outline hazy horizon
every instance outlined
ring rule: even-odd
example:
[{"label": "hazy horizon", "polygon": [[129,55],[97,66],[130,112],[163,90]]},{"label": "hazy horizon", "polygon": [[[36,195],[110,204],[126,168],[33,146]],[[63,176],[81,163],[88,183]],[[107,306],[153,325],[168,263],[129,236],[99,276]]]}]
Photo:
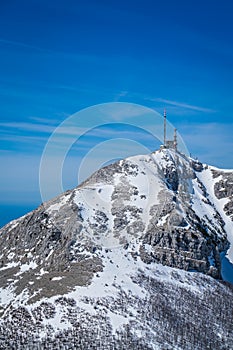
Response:
[{"label": "hazy horizon", "polygon": [[[202,162],[221,168],[233,168],[232,109],[233,75],[232,16],[233,4],[228,1],[174,1],[159,2],[150,0],[140,1],[104,1],[99,2],[92,0],[85,2],[70,0],[66,1],[23,0],[1,3],[0,26],[1,30],[0,45],[0,101],[1,162],[0,195],[0,225],[38,206],[41,202],[39,183],[39,171],[41,156],[49,138],[60,124],[70,116],[84,108],[108,102],[125,102],[138,104],[152,109],[162,115],[165,107],[168,120],[177,128],[192,155],[199,158]],[[77,170],[84,156],[99,144],[113,138],[125,137],[153,150],[154,141],[142,132],[135,132],[129,128],[125,131],[115,125],[83,136],[67,155],[64,171],[65,189],[77,186]]]}]

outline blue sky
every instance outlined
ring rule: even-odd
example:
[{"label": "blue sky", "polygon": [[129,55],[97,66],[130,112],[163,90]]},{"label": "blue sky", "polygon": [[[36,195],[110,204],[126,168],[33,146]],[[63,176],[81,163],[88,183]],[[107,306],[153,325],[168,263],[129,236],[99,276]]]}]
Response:
[{"label": "blue sky", "polygon": [[[127,102],[140,104],[161,113],[166,106],[168,120],[177,127],[191,153],[202,161],[224,168],[233,168],[232,137],[233,123],[232,118],[233,94],[233,24],[232,20],[233,4],[230,0],[216,1],[149,1],[120,1],[94,0],[80,1],[10,0],[0,2],[0,138],[1,146],[0,205],[0,225],[30,209],[36,207],[41,201],[39,186],[39,166],[42,153],[48,139],[58,125],[71,115],[84,108],[97,104],[112,102]],[[64,173],[64,189],[76,186],[76,175],[78,163],[74,166],[73,159],[81,159],[92,147],[113,137],[119,137],[124,130],[109,126],[104,133],[98,132],[87,135],[86,141],[81,144],[76,143],[76,153],[67,158]],[[143,133],[128,128],[125,132],[127,138],[137,141],[151,150],[154,146],[154,140]],[[128,153],[133,153],[133,144]]]}]

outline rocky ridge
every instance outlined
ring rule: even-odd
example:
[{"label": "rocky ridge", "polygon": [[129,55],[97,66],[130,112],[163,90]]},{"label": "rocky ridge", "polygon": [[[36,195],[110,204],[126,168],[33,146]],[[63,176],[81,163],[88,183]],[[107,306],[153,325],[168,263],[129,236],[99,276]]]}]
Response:
[{"label": "rocky ridge", "polygon": [[[231,318],[228,310],[232,302],[232,289],[213,279],[221,280],[221,263],[220,254],[228,249],[232,240],[233,195],[232,191],[233,171],[226,171],[208,166],[169,149],[162,149],[149,155],[132,157],[115,163],[99,170],[80,186],[59,196],[23,217],[10,223],[0,230],[0,311],[1,315],[0,330],[0,347],[12,349],[66,348],[95,349],[158,349],[163,348],[202,349],[204,343],[213,342],[217,346],[231,344],[232,330],[225,331]],[[166,328],[186,327],[190,323],[197,322],[198,314],[188,315],[191,300],[196,307],[202,304],[209,307],[207,318],[209,322],[214,313],[220,314],[217,323],[218,332],[210,328],[211,340],[207,340],[204,328],[199,341],[191,329],[183,334],[175,331],[168,335]],[[217,312],[211,294],[222,299],[224,314]],[[8,331],[15,335],[7,341]],[[180,327],[174,317],[175,313],[180,321]],[[194,337],[199,344],[193,345]],[[178,301],[181,296],[182,308]],[[228,347],[215,347],[223,350]]]}]

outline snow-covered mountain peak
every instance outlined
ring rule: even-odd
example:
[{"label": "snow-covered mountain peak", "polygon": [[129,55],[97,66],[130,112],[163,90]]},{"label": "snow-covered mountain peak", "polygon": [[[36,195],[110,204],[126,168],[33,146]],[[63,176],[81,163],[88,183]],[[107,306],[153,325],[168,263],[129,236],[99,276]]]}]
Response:
[{"label": "snow-covered mountain peak", "polygon": [[[172,289],[178,294],[185,290],[189,298],[201,298],[203,290],[208,286],[214,289],[215,285],[211,276],[217,279],[221,279],[221,252],[225,252],[233,241],[232,229],[233,203],[232,185],[233,181],[233,171],[225,171],[205,165],[173,150],[161,149],[148,155],[133,156],[117,162],[99,170],[79,186],[43,204],[37,209],[21,218],[10,223],[0,230],[0,297],[0,312],[8,323],[16,316],[19,309],[26,314],[22,318],[30,319],[32,324],[32,332],[39,332],[41,339],[51,333],[51,329],[58,333],[82,328],[82,313],[86,317],[86,325],[94,317],[100,330],[103,322],[113,337],[131,325],[136,333],[132,337],[140,338],[139,333],[145,330],[145,316],[136,316],[140,307],[154,305],[153,297],[158,288],[166,292],[170,298]],[[135,349],[154,349],[154,347],[146,347],[147,342],[137,340],[139,345],[135,345]],[[127,300],[131,315],[127,319],[123,306],[123,300]],[[232,248],[228,252],[229,258],[233,259]],[[148,331],[156,344],[154,332]]]},{"label": "snow-covered mountain peak", "polygon": [[[201,271],[219,276],[220,265],[216,246],[219,252],[227,248],[226,234],[231,224],[230,200],[231,190],[226,190],[226,196],[222,198],[224,191],[222,186],[231,180],[232,173],[213,169],[170,149],[161,149],[150,154],[131,157],[117,162],[99,170],[78,187],[44,204],[38,209],[6,227],[2,230],[15,232],[9,239],[15,239],[16,231],[20,231],[26,227],[25,238],[22,246],[28,249],[40,242],[44,255],[48,256],[46,265],[52,264],[57,255],[57,248],[61,249],[60,255],[69,256],[69,261],[77,261],[81,250],[91,251],[106,248],[115,248],[119,246],[127,246],[136,242],[137,250],[143,252],[151,261],[160,262],[172,266]],[[148,255],[145,247],[149,244],[152,250]],[[34,247],[36,259],[39,259],[38,250]],[[225,204],[222,210],[220,203],[223,199]],[[37,231],[36,237],[30,230]],[[15,248],[15,240],[11,246]]]}]

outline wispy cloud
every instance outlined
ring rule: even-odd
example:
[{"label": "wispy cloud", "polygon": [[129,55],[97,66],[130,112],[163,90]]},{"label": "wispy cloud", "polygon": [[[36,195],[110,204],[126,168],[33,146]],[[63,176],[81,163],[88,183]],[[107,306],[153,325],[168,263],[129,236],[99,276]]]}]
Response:
[{"label": "wispy cloud", "polygon": [[121,92],[117,93],[114,99],[115,102],[121,101],[119,100],[123,97],[126,97],[127,96],[129,92],[127,91],[119,91]]},{"label": "wispy cloud", "polygon": [[[118,130],[117,128],[106,125],[101,127],[95,126],[89,129],[72,125],[61,125],[56,129],[54,126],[45,124],[37,124],[21,122],[14,122],[0,123],[1,133],[0,135],[1,141],[6,141],[18,144],[31,144],[30,153],[37,149],[38,146],[42,147],[44,145],[49,141],[52,135],[51,143],[52,147],[56,147],[58,149],[66,147],[71,147],[74,143],[74,148],[80,151],[84,151],[95,145],[108,139],[115,139],[120,137],[129,140],[137,141],[141,143],[147,143],[151,144],[155,143],[154,137],[145,131],[138,129],[130,129],[130,125],[125,127],[127,128]],[[80,136],[85,136],[81,138]]]},{"label": "wispy cloud", "polygon": [[9,40],[1,38],[0,39],[0,43],[9,45],[17,47],[21,47],[35,50],[37,51],[50,53],[52,52],[54,51],[52,51],[48,49],[47,49],[32,45],[17,41]]},{"label": "wispy cloud", "polygon": [[[55,126],[61,123],[61,120],[57,119],[46,118],[36,117],[30,117],[30,121],[31,119],[34,123],[35,122],[43,124],[50,124]],[[69,116],[67,113],[66,115],[62,116],[67,118]]]},{"label": "wispy cloud", "polygon": [[14,122],[8,123],[10,122],[6,122],[4,123],[0,123],[0,128],[6,128],[9,130],[15,130],[28,131],[44,133],[50,133],[54,131],[55,127],[50,125],[44,124],[39,124],[24,122]]},{"label": "wispy cloud", "polygon": [[102,104],[99,105],[98,110],[100,111],[101,115],[105,116],[106,114],[106,122],[126,122],[130,121],[131,118],[136,117],[141,117],[143,121],[143,119],[147,111],[146,107],[140,105],[129,103],[119,102],[115,104],[114,105],[106,103]]},{"label": "wispy cloud", "polygon": [[209,108],[193,105],[181,102],[171,100],[160,98],[153,98],[149,99],[152,101],[159,102],[166,104],[173,105],[171,106],[179,107],[185,109],[190,109],[190,110],[202,112],[207,113],[212,113],[217,112],[214,110]]},{"label": "wispy cloud", "polygon": [[[206,113],[214,113],[217,111],[215,110],[207,107],[199,106],[192,104],[190,104],[183,102],[172,100],[167,99],[159,97],[155,97],[138,92],[128,91],[123,91],[118,93],[117,93],[115,98],[117,99],[122,98],[129,97],[134,99],[135,98],[136,98],[142,101],[140,102],[147,101],[154,102],[165,105],[169,105],[179,109],[196,111]],[[156,109],[160,111],[160,107]]]},{"label": "wispy cloud", "polygon": [[[18,145],[20,144],[18,143],[31,143],[30,153],[31,152],[33,148],[32,145],[35,146],[35,143],[38,142],[42,142],[45,144],[48,139],[48,137],[47,136],[23,135],[8,134],[4,134],[2,135],[1,136],[1,141],[7,141],[12,142]],[[2,150],[1,151],[2,153]]]},{"label": "wispy cloud", "polygon": [[[101,62],[106,58],[104,57],[99,55],[89,54],[78,53],[70,51],[58,50],[54,50],[34,45],[33,45],[18,41],[10,40],[4,38],[0,38],[0,44],[5,45],[11,46],[17,48],[28,49],[36,51],[38,53],[51,56],[52,60],[54,57],[63,59],[74,60],[83,61],[87,62],[96,63],[97,61]],[[107,58],[105,62],[108,62]]]}]

